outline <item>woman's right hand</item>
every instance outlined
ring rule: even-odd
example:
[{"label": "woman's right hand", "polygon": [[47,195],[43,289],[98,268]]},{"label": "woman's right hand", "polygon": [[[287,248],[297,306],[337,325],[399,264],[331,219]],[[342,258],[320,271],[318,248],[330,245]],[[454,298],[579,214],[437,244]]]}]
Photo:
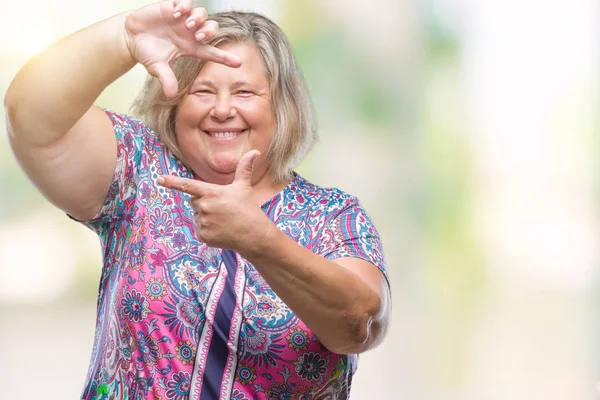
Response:
[{"label": "woman's right hand", "polygon": [[167,0],[146,6],[130,13],[125,20],[125,37],[128,48],[133,58],[144,66],[150,74],[158,78],[167,97],[173,97],[177,94],[178,88],[177,80],[169,64],[173,60],[181,56],[194,56],[206,61],[211,61],[238,68],[241,64],[241,60],[233,54],[203,43],[213,38],[218,29],[218,24],[214,21],[207,21],[207,10],[201,7],[193,8],[193,0]]}]

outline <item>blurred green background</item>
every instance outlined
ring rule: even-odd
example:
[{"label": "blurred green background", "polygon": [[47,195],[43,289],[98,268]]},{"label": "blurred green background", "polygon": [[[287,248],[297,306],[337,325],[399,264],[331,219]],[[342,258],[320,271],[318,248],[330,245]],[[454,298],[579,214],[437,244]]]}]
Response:
[{"label": "blurred green background", "polygon": [[[596,399],[600,398],[599,201],[600,3],[594,0],[546,1],[373,0],[366,2],[330,0],[198,1],[212,12],[233,8],[262,12],[278,22],[288,34],[308,84],[317,113],[321,140],[297,170],[316,184],[339,187],[358,196],[382,233],[393,290],[393,320],[387,339],[379,348],[362,355],[353,387],[353,399],[546,399]],[[26,178],[12,156],[5,134],[0,136],[0,399],[75,399],[81,393],[91,353],[101,252],[95,236],[46,202]],[[140,0],[77,2],[73,0],[13,2],[0,0],[0,93],[4,94],[13,76],[28,58],[59,38],[96,21],[148,3]],[[97,104],[126,113],[146,73],[138,67],[104,91]]]}]

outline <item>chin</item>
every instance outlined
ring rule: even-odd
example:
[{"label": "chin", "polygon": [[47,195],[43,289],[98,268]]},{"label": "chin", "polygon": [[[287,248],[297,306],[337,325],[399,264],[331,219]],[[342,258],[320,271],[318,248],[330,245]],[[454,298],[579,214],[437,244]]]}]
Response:
[{"label": "chin", "polygon": [[223,185],[232,183],[235,177],[235,172],[237,163],[233,164],[221,165],[216,165],[212,166],[208,172],[207,170],[205,176],[213,182],[210,183],[214,183]]},{"label": "chin", "polygon": [[228,158],[228,160],[218,161],[213,162],[210,166],[211,170],[216,173],[221,174],[227,175],[229,174],[234,175],[238,164],[238,159],[233,160]]},{"label": "chin", "polygon": [[224,184],[228,184],[232,182],[235,176],[235,173],[238,162],[238,158],[228,157],[220,157],[208,160],[192,165],[195,173],[202,179],[210,183]]},{"label": "chin", "polygon": [[211,183],[222,185],[228,185],[230,184],[234,181],[235,175],[234,171],[230,173],[226,174],[219,173],[215,173],[211,174],[212,179],[213,178]]}]

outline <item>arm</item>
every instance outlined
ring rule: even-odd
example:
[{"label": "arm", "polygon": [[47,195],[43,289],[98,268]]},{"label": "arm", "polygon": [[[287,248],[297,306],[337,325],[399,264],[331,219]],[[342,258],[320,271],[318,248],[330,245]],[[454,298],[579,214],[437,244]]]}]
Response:
[{"label": "arm", "polygon": [[161,176],[158,180],[159,185],[189,193],[192,206],[196,212],[196,234],[199,239],[210,246],[235,250],[243,257],[252,263],[275,292],[314,333],[329,350],[338,353],[361,353],[379,344],[386,332],[390,313],[390,290],[383,273],[374,265],[361,259],[350,257],[339,258],[331,261],[306,249],[279,230],[262,211],[253,196],[252,179],[253,160],[259,155],[258,151],[252,149],[239,160],[233,184],[223,186],[174,176]]},{"label": "arm", "polygon": [[282,232],[265,217],[264,223],[268,224],[267,233],[263,239],[254,243],[249,250],[241,251],[241,255],[253,264],[277,294],[314,333],[329,350],[340,354],[361,353],[380,343],[386,331],[390,310],[390,294],[388,285],[382,273],[373,264],[358,258],[341,258],[331,261],[311,252],[294,241]]},{"label": "arm", "polygon": [[135,63],[126,47],[123,35],[123,15],[99,23],[84,29],[60,41],[46,51],[30,61],[20,70],[9,87],[5,99],[9,140],[17,160],[30,179],[51,202],[76,218],[85,219],[93,217],[99,209],[108,189],[116,164],[116,143],[110,119],[99,109],[91,106],[105,87],[130,69]]},{"label": "arm", "polygon": [[[84,220],[93,218],[101,208],[109,188],[116,165],[116,140],[111,121],[103,111],[92,104],[105,88],[139,62],[143,64],[149,73],[159,78],[166,96],[174,96],[177,91],[177,82],[168,63],[179,56],[193,56],[238,67],[240,61],[226,52],[198,42],[195,35],[202,32],[208,41],[216,32],[216,22],[206,21],[207,13],[203,8],[192,9],[192,0],[175,1],[165,1],[147,6],[133,12],[116,16],[83,29],[61,40],[37,57],[27,63],[16,75],[5,96],[9,140],[14,153],[23,170],[44,195],[56,206],[78,219]],[[197,23],[189,29],[185,23],[192,19]]]}]

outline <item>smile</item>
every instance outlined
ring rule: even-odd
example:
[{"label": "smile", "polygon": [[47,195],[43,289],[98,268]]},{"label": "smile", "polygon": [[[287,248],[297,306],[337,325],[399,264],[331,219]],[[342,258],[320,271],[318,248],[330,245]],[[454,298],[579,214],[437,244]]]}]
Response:
[{"label": "smile", "polygon": [[233,139],[242,134],[246,132],[245,128],[244,130],[228,131],[204,131],[211,137],[217,139]]}]

